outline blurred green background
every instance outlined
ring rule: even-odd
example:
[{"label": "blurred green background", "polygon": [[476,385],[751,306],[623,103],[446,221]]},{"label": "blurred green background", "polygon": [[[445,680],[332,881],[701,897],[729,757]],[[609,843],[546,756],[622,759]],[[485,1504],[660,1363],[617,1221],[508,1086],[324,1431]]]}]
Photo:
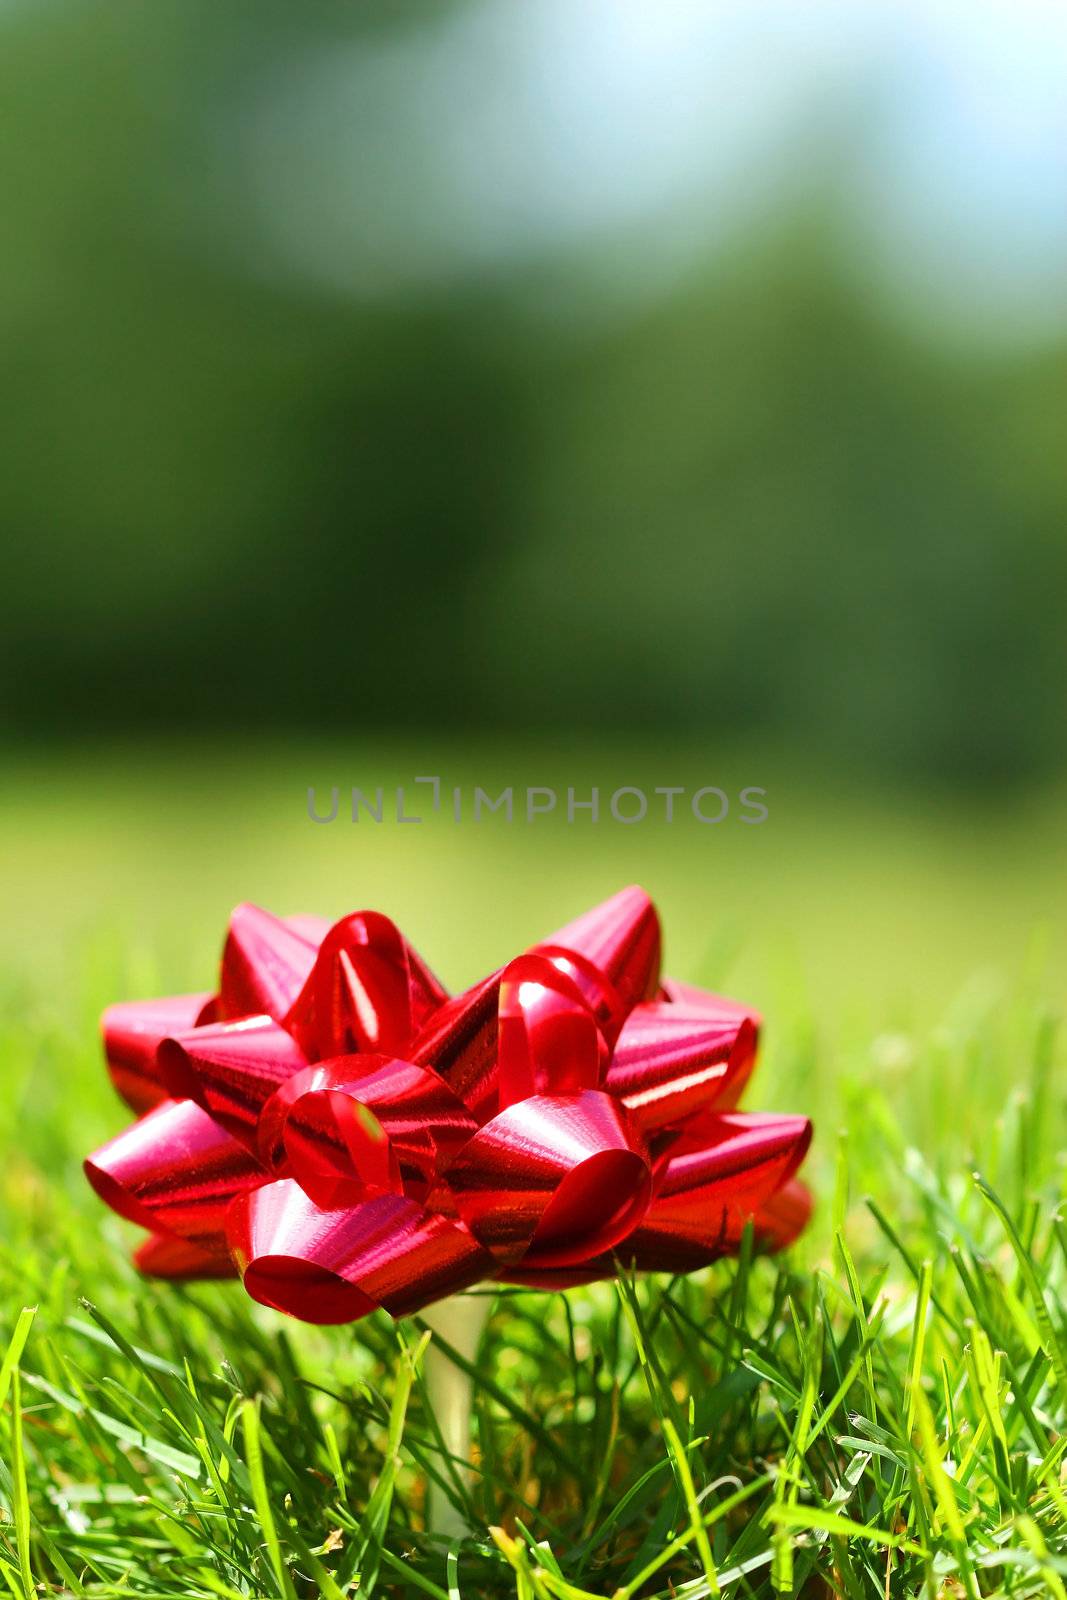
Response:
[{"label": "blurred green background", "polygon": [[[1061,206],[1067,108],[1064,17],[1043,5],[610,3],[302,4],[33,0],[0,11],[0,99],[5,107],[0,314],[8,402],[0,443],[0,523],[7,535],[2,666],[4,957],[10,971],[54,972],[90,937],[169,954],[152,981],[200,981],[237,898],[338,912],[369,901],[397,912],[450,980],[460,982],[624,880],[642,880],[664,903],[675,969],[736,984],[763,1005],[799,983],[820,1012],[861,1005],[880,1021],[938,1014],[976,973],[1015,976],[1038,951],[1063,972],[1067,509],[1067,216]],[[620,826],[314,827],[304,815],[306,785],[403,783],[425,771],[451,782],[765,785],[766,827]]]}]

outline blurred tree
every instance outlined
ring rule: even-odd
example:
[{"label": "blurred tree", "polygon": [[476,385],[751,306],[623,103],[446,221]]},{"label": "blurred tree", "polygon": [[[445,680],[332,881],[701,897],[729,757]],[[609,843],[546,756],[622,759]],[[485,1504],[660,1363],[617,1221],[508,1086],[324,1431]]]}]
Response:
[{"label": "blurred tree", "polygon": [[[964,779],[1017,777],[1067,757],[1067,646],[1059,611],[1067,580],[1067,457],[1058,440],[1067,392],[1067,343],[963,342],[911,326],[852,269],[844,220],[816,183],[771,225],[763,219],[647,296],[601,292],[635,277],[655,242],[642,231],[513,263],[508,271],[409,284],[374,299],[307,281],[271,255],[256,224],[255,173],[230,146],[240,108],[281,80],[305,51],[431,25],[420,8],[173,5],[140,8],[115,1],[18,9],[4,16],[0,79],[6,122],[0,321],[9,403],[0,448],[0,523],[7,531],[4,724],[11,735],[154,728],[345,727],[392,724],[765,730],[831,756]],[[370,138],[359,206],[369,240],[389,185],[411,177],[404,152]]]}]

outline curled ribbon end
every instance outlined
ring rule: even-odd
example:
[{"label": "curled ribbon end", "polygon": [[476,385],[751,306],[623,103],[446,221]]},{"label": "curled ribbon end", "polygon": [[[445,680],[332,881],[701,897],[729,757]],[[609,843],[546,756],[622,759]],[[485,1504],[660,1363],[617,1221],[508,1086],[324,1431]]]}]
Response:
[{"label": "curled ribbon end", "polygon": [[644,1214],[650,1198],[652,1176],[646,1161],[635,1151],[617,1149],[601,1151],[587,1158],[565,1176],[536,1228],[525,1262],[534,1270],[571,1265],[608,1250],[627,1236]]},{"label": "curled ribbon end", "polygon": [[244,1287],[253,1299],[265,1306],[319,1325],[336,1325],[356,1321],[378,1308],[374,1302],[338,1275],[314,1263],[283,1255],[259,1257],[245,1269],[243,1276]]},{"label": "curled ribbon end", "polygon": [[96,1194],[112,1210],[126,1220],[146,1228],[153,1226],[151,1214],[141,1206],[125,1187],[108,1169],[106,1163],[106,1146],[96,1157],[88,1157],[83,1162],[83,1172]]}]

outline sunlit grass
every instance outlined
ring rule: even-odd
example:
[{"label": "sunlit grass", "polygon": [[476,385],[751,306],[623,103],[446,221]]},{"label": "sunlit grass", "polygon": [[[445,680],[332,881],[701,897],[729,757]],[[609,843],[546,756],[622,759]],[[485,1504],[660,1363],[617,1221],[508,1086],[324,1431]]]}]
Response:
[{"label": "sunlit grass", "polygon": [[[8,922],[0,1028],[0,1116],[9,1135],[0,1177],[0,1351],[13,1340],[1,1374],[0,1561],[10,1591],[175,1596],[433,1595],[445,1600],[786,1594],[1061,1595],[1067,1575],[1067,1265],[1064,1062],[1055,1009],[1060,996],[1035,942],[1010,937],[1038,909],[1061,858],[1028,854],[1045,825],[869,807],[858,819],[785,794],[758,847],[739,837],[694,867],[694,835],[556,833],[548,850],[529,833],[401,830],[355,839],[303,821],[295,756],[271,783],[269,764],[240,775],[220,814],[181,764],[94,780],[82,809],[44,806],[33,830],[25,791],[7,803],[23,830],[25,939]],[[158,1287],[139,1280],[126,1261],[130,1230],[100,1206],[80,1177],[80,1157],[124,1123],[98,1056],[95,1016],[111,998],[206,982],[227,900],[250,894],[285,909],[379,904],[396,911],[448,979],[461,982],[596,896],[637,877],[663,902],[671,967],[687,978],[727,982],[768,1010],[768,1046],[752,1100],[815,1114],[818,1135],[808,1170],[820,1200],[813,1228],[788,1259],[731,1262],[686,1280],[650,1279],[552,1297],[504,1290],[493,1302],[475,1382],[478,1468],[469,1496],[442,1462],[417,1358],[420,1327],[376,1317],[347,1330],[309,1329],[252,1306],[235,1286]],[[930,918],[957,947],[934,960],[895,947],[923,884]],[[457,1500],[472,1533],[451,1547],[426,1528],[428,1483]],[[989,944],[1002,962],[968,984],[961,980]],[[879,814],[886,832],[864,852],[864,831]],[[810,974],[811,945],[839,969]]]}]

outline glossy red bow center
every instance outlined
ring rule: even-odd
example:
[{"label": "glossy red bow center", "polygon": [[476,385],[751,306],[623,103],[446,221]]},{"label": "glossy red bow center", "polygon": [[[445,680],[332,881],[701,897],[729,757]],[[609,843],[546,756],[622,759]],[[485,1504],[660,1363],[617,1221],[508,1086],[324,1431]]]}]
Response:
[{"label": "glossy red bow center", "polygon": [[452,999],[392,922],[379,912],[359,912],[331,925],[310,917],[280,919],[247,904],[234,911],[225,943],[218,992],[114,1005],[103,1016],[104,1048],[114,1085],[140,1119],[85,1162],[88,1179],[110,1207],[150,1232],[134,1256],[143,1272],[170,1278],[241,1276],[250,1295],[312,1323],[348,1322],[380,1307],[399,1317],[484,1278],[559,1288],[615,1274],[621,1264],[652,1271],[689,1271],[737,1249],[749,1220],[762,1247],[776,1249],[796,1238],[811,1211],[807,1190],[793,1177],[810,1144],[811,1124],[801,1117],[742,1114],[734,1109],[755,1062],[759,1017],[739,1004],[659,976],[660,922],[647,894],[629,887]]}]

